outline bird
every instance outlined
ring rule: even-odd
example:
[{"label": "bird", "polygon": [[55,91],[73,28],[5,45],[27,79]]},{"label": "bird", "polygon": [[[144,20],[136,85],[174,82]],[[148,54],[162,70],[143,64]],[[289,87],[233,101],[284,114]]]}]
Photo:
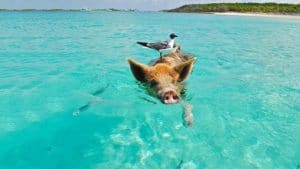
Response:
[{"label": "bird", "polygon": [[171,33],[169,36],[169,41],[163,41],[151,43],[145,42],[137,42],[137,44],[153,49],[159,52],[160,54],[160,58],[162,58],[162,54],[163,52],[172,51],[170,50],[174,49],[175,45],[175,38],[178,37],[175,33]]}]

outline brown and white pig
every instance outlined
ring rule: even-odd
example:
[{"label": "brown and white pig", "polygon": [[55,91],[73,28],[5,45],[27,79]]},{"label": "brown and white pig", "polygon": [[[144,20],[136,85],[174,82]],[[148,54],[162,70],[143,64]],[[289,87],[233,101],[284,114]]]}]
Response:
[{"label": "brown and white pig", "polygon": [[132,59],[128,59],[129,64],[132,72],[135,78],[140,82],[148,84],[153,89],[160,100],[165,104],[171,104],[178,103],[180,98],[180,94],[184,88],[183,83],[187,78],[191,72],[196,58],[189,55],[184,54],[180,52],[180,47],[178,47],[175,52],[169,54],[164,56],[160,59],[157,60],[152,64],[148,66],[137,62]]}]

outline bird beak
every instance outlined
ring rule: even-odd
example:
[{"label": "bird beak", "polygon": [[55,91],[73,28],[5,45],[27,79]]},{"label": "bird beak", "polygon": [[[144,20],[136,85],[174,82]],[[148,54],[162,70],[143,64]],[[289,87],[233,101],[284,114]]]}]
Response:
[{"label": "bird beak", "polygon": [[174,35],[174,37],[179,37],[176,35]]}]

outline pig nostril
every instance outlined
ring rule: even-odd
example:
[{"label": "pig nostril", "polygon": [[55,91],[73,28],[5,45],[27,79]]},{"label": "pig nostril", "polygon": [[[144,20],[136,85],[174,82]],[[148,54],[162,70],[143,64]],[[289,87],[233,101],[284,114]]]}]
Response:
[{"label": "pig nostril", "polygon": [[178,100],[178,96],[174,95],[176,96],[173,96],[174,101],[175,100]]},{"label": "pig nostril", "polygon": [[169,96],[167,96],[166,95],[165,100],[169,100]]}]

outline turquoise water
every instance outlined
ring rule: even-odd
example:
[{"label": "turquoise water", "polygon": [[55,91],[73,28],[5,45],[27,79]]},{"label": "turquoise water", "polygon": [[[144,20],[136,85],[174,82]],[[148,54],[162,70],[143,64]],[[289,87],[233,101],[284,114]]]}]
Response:
[{"label": "turquoise water", "polygon": [[[210,169],[229,168],[300,169],[300,20],[288,20],[268,18],[163,13],[87,12],[0,12],[0,169],[52,169],[57,168],[70,169],[161,168]],[[174,32],[180,36],[177,40],[184,51],[196,55],[198,59],[193,71],[186,84],[186,98],[193,107],[194,119],[194,127],[186,128],[182,123],[182,105],[162,105],[159,100],[148,95],[145,89],[135,81],[125,59],[131,57],[143,63],[148,63],[159,54],[154,51],[141,48],[134,42],[144,40],[164,40],[170,32]]]}]

